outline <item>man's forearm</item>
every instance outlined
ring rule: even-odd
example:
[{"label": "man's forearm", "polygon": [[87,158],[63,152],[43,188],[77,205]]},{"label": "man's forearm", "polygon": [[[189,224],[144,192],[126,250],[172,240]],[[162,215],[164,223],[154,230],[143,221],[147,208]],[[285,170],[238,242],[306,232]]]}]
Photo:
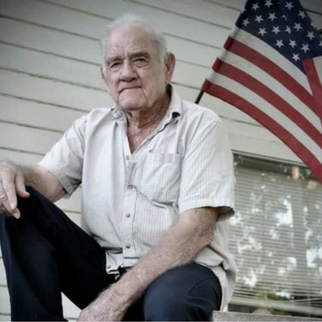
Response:
[{"label": "man's forearm", "polygon": [[151,251],[145,256],[127,273],[123,277],[120,281],[112,286],[113,293],[121,299],[125,299],[124,306],[130,306],[158,276],[170,269],[176,267],[186,264],[192,261],[200,251],[210,243],[212,239],[217,215],[215,209],[211,208],[201,208],[188,211],[187,213],[183,214],[179,222],[173,227],[169,231]]},{"label": "man's forearm", "polygon": [[65,195],[65,191],[64,191],[62,186],[55,176],[43,167],[39,166],[30,167],[26,167],[22,166],[20,168],[23,173],[25,177],[25,182],[26,186],[30,186],[37,190],[49,199],[54,202],[60,199]]},{"label": "man's forearm", "polygon": [[56,201],[63,197],[65,193],[61,185],[54,175],[49,172],[48,170],[43,167],[39,166],[28,166],[18,165],[10,162],[8,163],[17,168],[23,174],[24,182],[25,186],[29,186],[35,189],[52,201]]},{"label": "man's forearm", "polygon": [[16,165],[23,174],[25,180],[25,184],[26,186],[30,186],[38,190],[40,185],[41,185],[40,182],[38,173],[35,170],[35,166],[31,167]]}]

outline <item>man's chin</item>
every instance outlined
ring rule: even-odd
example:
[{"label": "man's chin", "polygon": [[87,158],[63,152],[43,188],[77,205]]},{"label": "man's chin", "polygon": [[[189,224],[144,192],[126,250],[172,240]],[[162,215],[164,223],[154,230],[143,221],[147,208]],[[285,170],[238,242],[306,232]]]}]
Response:
[{"label": "man's chin", "polygon": [[120,110],[127,111],[136,111],[142,109],[142,107],[138,107],[137,105],[118,105],[118,107]]},{"label": "man's chin", "polygon": [[144,108],[142,101],[137,100],[128,100],[124,101],[120,101],[118,105],[121,110],[128,111],[136,111],[141,109]]}]

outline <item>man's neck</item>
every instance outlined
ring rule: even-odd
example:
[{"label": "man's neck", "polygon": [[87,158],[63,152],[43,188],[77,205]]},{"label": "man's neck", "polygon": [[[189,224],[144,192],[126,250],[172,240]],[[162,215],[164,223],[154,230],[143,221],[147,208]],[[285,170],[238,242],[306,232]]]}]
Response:
[{"label": "man's neck", "polygon": [[163,118],[167,111],[169,106],[170,99],[167,94],[153,107],[142,110],[134,111],[127,111],[125,112],[128,124],[128,134],[133,135],[139,134],[147,131],[152,128],[156,128]]},{"label": "man's neck", "polygon": [[153,107],[147,110],[143,111],[127,112],[126,115],[128,123],[127,131],[127,135],[130,147],[132,153],[139,148],[144,141],[150,134],[156,130],[167,111],[169,106],[170,101],[170,97],[167,93],[153,109]]}]

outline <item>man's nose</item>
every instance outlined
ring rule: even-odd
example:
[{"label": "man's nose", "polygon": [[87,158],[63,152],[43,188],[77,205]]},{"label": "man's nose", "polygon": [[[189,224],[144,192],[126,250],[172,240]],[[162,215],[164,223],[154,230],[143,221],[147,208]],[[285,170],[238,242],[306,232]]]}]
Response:
[{"label": "man's nose", "polygon": [[123,67],[122,65],[121,76],[121,80],[127,81],[131,81],[131,80],[136,78],[137,76],[137,74],[133,66],[130,62],[124,62]]}]

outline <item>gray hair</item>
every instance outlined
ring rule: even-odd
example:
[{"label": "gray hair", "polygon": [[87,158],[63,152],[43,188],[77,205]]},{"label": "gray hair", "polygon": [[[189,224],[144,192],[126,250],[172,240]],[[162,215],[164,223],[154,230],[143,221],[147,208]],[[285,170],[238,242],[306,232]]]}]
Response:
[{"label": "gray hair", "polygon": [[147,30],[151,35],[157,47],[159,53],[160,61],[162,62],[166,60],[167,48],[167,43],[165,37],[162,32],[155,27],[138,16],[131,14],[124,14],[109,24],[107,26],[107,33],[105,37],[101,41],[102,48],[103,54],[103,73],[106,74],[106,60],[105,53],[106,41],[108,37],[113,31],[119,27],[124,27],[132,25],[137,25],[141,26]]}]

